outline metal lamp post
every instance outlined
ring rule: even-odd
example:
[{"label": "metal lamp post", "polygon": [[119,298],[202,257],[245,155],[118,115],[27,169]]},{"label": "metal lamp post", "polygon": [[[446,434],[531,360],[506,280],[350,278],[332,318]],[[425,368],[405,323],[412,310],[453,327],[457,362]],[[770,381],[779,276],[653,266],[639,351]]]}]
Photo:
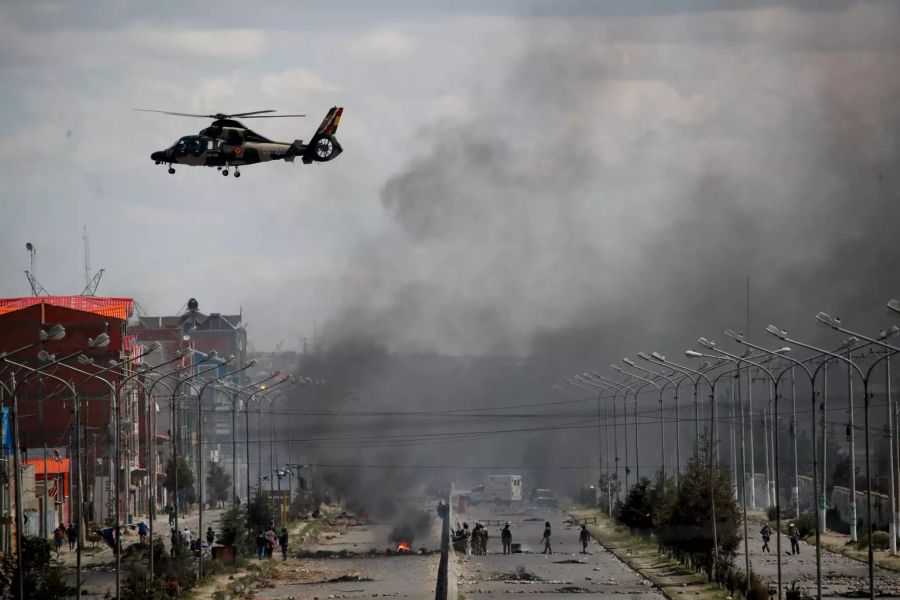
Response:
[{"label": "metal lamp post", "polygon": [[[244,366],[213,378],[203,384],[200,388],[198,394],[198,431],[199,461],[198,478],[199,514],[198,535],[201,545],[204,532],[202,527],[203,523],[204,498],[203,495],[203,459],[204,455],[202,431],[203,421],[203,393],[213,383],[242,372],[255,366],[257,362],[254,358]],[[202,580],[203,573],[202,566],[203,562],[202,551],[201,556],[198,562],[198,578]],[[177,474],[177,464],[175,468]]]},{"label": "metal lamp post", "polygon": [[657,389],[660,409],[660,432],[661,436],[660,440],[661,460],[661,482],[665,482],[665,443],[664,426],[663,403],[663,387],[652,380],[635,374],[626,372],[621,366],[614,364],[610,367],[624,375],[628,375],[643,382],[647,385],[651,385]]},{"label": "metal lamp post", "polygon": [[[76,512],[76,521],[79,532],[82,528],[81,500],[82,492],[81,465],[80,420],[79,399],[73,384],[60,377],[47,373],[42,375],[58,381],[68,388],[72,396],[75,415],[76,449],[76,458],[75,477],[79,494]],[[81,598],[82,570],[82,544],[78,543],[76,549],[76,587],[77,597]],[[35,370],[24,364],[14,362],[4,357],[7,363],[15,367],[29,371]],[[1,381],[0,386],[6,389]],[[20,468],[17,463],[16,469]],[[70,492],[70,502],[72,501]]]},{"label": "metal lamp post", "polygon": [[[779,474],[777,466],[779,458],[777,432],[774,439],[775,485],[776,531],[777,593],[779,600],[782,598],[782,576],[781,553],[781,523]],[[706,348],[719,354],[737,361],[739,369],[741,361],[760,369],[768,375],[774,384],[774,408],[776,416],[778,412],[778,385],[779,381],[772,372],[762,364],[717,348],[715,342],[702,337],[697,341]],[[785,352],[790,349],[782,348],[781,350]],[[709,355],[702,355],[708,357]]]},{"label": "metal lamp post", "polygon": [[[900,348],[887,344],[883,340],[900,333],[900,328],[894,325],[880,332],[878,338],[874,338],[849,330],[843,326],[841,319],[829,315],[820,311],[816,316],[817,321],[828,326],[832,329],[860,339],[883,348],[889,352],[886,362],[888,413],[888,438],[892,448],[893,444],[894,430],[892,420],[892,399],[890,387],[890,355],[900,350]],[[891,517],[889,525],[890,539],[890,552],[893,556],[897,551],[896,538],[897,534],[896,523],[896,505],[893,459],[893,452],[889,452],[890,460],[890,493]]]},{"label": "metal lamp post", "polygon": [[[634,396],[634,389],[626,384],[612,380],[598,373],[582,375],[581,379],[595,381],[614,387],[617,390],[621,390],[623,395],[623,422],[624,474],[625,480],[624,493],[627,498],[629,490],[629,480],[630,470],[629,465],[628,434],[628,418],[627,405],[628,393],[631,392]],[[618,454],[615,461],[618,463]],[[615,402],[615,394],[612,401]]]},{"label": "metal lamp post", "polygon": [[[838,354],[789,338],[787,332],[779,329],[773,325],[769,325],[766,330],[773,335],[789,343],[831,356],[845,363],[861,378],[863,385],[865,433],[864,437],[865,447],[867,489],[866,493],[867,519],[871,531],[872,523],[871,483],[869,415],[869,401],[870,397],[869,386],[871,374],[876,366],[900,350],[886,344],[880,343],[893,351],[878,358],[871,363],[866,371],[862,370],[855,362]],[[874,600],[874,555],[872,535],[868,535],[868,552],[869,592],[870,598]],[[855,505],[855,497],[850,505]]]},{"label": "metal lamp post", "polygon": [[[111,412],[115,415],[113,419],[115,449],[113,475],[115,511],[114,544],[116,559],[116,599],[120,598],[121,586],[121,520],[120,516],[121,492],[121,429],[119,392],[121,388],[99,375],[109,372],[134,361],[157,349],[160,344],[154,343],[137,356],[130,357],[123,361],[115,362],[110,366],[93,373],[64,363],[58,363],[61,367],[69,369],[87,376],[84,382],[95,379],[105,384],[110,388],[112,404]],[[81,355],[78,360],[83,364],[93,364],[92,360]]]},{"label": "metal lamp post", "polygon": [[[172,420],[171,428],[172,432],[172,453],[173,477],[175,501],[175,516],[174,523],[176,532],[178,532],[179,497],[178,490],[178,451],[177,412],[176,397],[181,386],[193,379],[216,370],[234,360],[234,356],[231,356],[221,363],[207,369],[190,374],[177,382],[172,389],[170,404],[172,412],[171,416]],[[218,353],[212,349],[209,353],[205,354],[203,360],[192,364],[192,367],[198,365],[207,360],[217,359]]]},{"label": "metal lamp post", "polygon": [[[16,527],[17,567],[20,573],[24,573],[22,550],[22,533],[23,523],[20,466],[21,461],[19,439],[18,414],[18,389],[27,379],[56,365],[82,354],[80,350],[35,368],[24,376],[17,384],[13,376],[11,380],[12,390],[11,394],[12,402],[12,412],[11,416],[13,427],[14,461],[15,465],[14,472],[14,483],[16,490],[16,509],[15,513]],[[93,338],[88,338],[88,347],[92,349],[106,347],[110,341],[109,335],[104,332]],[[23,578],[20,577],[17,593],[19,600],[24,600]]]},{"label": "metal lamp post", "polygon": [[[602,418],[601,410],[602,406],[602,399],[603,395],[602,391],[597,391],[596,395],[597,409],[597,424],[598,446],[598,486],[601,479],[602,479],[603,467],[603,455],[602,446],[605,437],[602,428],[605,423]],[[609,502],[610,498],[609,479],[609,473],[607,469],[607,501]],[[595,390],[589,390],[592,392],[592,397]],[[602,390],[606,388],[601,388]]]},{"label": "metal lamp post", "polygon": [[[675,479],[676,487],[680,487],[680,468],[681,464],[680,453],[680,426],[678,408],[678,391],[680,382],[687,376],[683,375],[677,382],[668,375],[648,369],[637,364],[631,358],[622,358],[624,362],[633,368],[647,373],[657,378],[661,378],[666,380],[667,384],[671,384],[674,395],[675,444],[676,454],[676,458]],[[660,411],[661,429],[663,424],[662,399],[662,395],[660,401]],[[643,359],[646,353],[639,352],[637,355]],[[665,383],[661,388],[665,390]]]},{"label": "metal lamp post", "polygon": [[[612,392],[613,417],[614,457],[614,471],[616,482],[618,482],[618,452],[615,401],[618,389],[592,380],[584,380],[584,383],[598,389],[590,389],[591,392],[597,391],[598,419],[598,431],[599,429],[599,413],[604,392]],[[607,467],[606,478],[607,476],[606,490],[609,516],[612,516],[612,479],[609,467],[609,439],[608,424],[604,418],[604,425],[607,429],[603,436],[607,443]],[[553,386],[566,393],[568,391],[559,386]],[[618,488],[616,491],[616,501],[619,501]],[[576,385],[583,389],[583,386],[571,382],[570,385]]]}]

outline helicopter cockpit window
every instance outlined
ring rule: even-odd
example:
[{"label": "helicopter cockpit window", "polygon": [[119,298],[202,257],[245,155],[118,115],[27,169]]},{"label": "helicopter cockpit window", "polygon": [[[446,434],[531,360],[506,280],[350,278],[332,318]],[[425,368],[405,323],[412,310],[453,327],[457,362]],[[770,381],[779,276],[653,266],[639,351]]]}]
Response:
[{"label": "helicopter cockpit window", "polygon": [[200,138],[197,136],[185,136],[178,141],[175,149],[178,154],[199,154],[203,148]]}]

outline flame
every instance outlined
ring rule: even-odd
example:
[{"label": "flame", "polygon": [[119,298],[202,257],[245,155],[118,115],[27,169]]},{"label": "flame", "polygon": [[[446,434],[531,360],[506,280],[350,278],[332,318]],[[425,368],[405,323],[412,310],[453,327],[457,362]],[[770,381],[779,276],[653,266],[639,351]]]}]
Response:
[{"label": "flame", "polygon": [[410,551],[410,547],[408,543],[404,541],[400,541],[397,548],[397,552],[408,552]]}]

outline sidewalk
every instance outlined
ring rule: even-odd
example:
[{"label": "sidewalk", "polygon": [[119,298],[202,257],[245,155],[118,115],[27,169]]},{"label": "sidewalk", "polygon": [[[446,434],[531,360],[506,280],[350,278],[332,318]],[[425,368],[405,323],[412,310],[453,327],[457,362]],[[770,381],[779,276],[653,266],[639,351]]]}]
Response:
[{"label": "sidewalk", "polygon": [[659,555],[656,544],[632,535],[626,527],[618,525],[601,511],[596,509],[570,510],[571,516],[575,518],[597,517],[597,525],[587,525],[588,529],[592,536],[618,558],[648,579],[661,590],[664,595],[672,600],[689,597],[699,600],[726,600],[729,596],[728,591],[708,582],[703,574],[699,574],[685,567],[676,561]]}]

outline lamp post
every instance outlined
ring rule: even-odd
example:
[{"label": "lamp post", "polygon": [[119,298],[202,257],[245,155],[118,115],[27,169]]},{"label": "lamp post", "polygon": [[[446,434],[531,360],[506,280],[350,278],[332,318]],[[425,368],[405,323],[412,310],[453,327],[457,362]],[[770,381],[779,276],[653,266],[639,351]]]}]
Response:
[{"label": "lamp post", "polygon": [[[781,518],[779,492],[779,473],[777,467],[779,456],[777,431],[774,440],[775,484],[776,532],[777,587],[778,600],[782,599],[782,576],[781,553]],[[774,384],[774,413],[778,414],[778,380],[773,373],[762,364],[717,348],[715,342],[702,337],[697,341],[706,348],[719,354],[737,361],[739,369],[741,361],[760,369],[767,374]],[[787,348],[780,349],[786,352]],[[709,355],[702,355],[706,357],[712,357]],[[717,359],[718,356],[711,356]]]},{"label": "lamp post", "polygon": [[[710,440],[708,463],[708,469],[710,481],[709,486],[709,493],[711,509],[711,518],[713,538],[713,572],[714,574],[718,560],[718,548],[717,525],[714,485],[715,481],[714,472],[714,462],[713,458],[718,441],[714,439],[714,425],[716,417],[715,389],[713,383],[706,374],[700,371],[679,365],[669,360],[663,355],[653,352],[650,356],[654,359],[684,373],[690,373],[696,375],[694,383],[696,401],[698,394],[697,390],[700,380],[705,379],[710,388],[710,399],[711,403],[709,436]],[[700,457],[698,445],[696,455],[699,461]],[[689,357],[694,355],[688,351]]]},{"label": "lamp post", "polygon": [[[203,423],[203,393],[211,384],[244,371],[255,366],[257,361],[253,359],[244,366],[210,379],[201,386],[198,393],[198,435],[199,457],[198,481],[199,511],[198,538],[202,548],[202,542],[204,531],[202,527],[203,523],[204,498],[203,493],[203,459],[204,455],[202,431]],[[203,557],[201,550],[201,555],[198,561],[198,578],[202,580],[202,573]],[[177,474],[177,464],[175,470]]]},{"label": "lamp post", "polygon": [[[867,488],[866,493],[867,515],[870,531],[868,538],[868,554],[869,592],[870,598],[874,600],[874,556],[871,531],[872,523],[870,453],[869,410],[869,400],[870,396],[869,387],[870,377],[875,367],[881,362],[900,350],[883,343],[878,343],[893,351],[880,357],[872,362],[865,372],[853,361],[838,354],[789,338],[787,332],[770,324],[766,329],[767,332],[789,343],[831,356],[847,364],[862,380],[863,385],[865,433],[864,438],[865,447]],[[855,506],[855,496],[850,506]]]},{"label": "lamp post", "polygon": [[[121,464],[121,427],[119,393],[121,388],[100,375],[132,362],[157,349],[159,344],[151,346],[139,355],[117,362],[113,362],[111,366],[92,373],[64,363],[58,363],[61,367],[69,369],[87,376],[84,382],[95,379],[105,384],[110,388],[112,404],[110,412],[115,416],[111,420],[113,424],[115,449],[113,474],[114,496],[115,508],[114,512],[115,526],[113,530],[116,561],[116,599],[120,599],[121,585],[121,527],[120,508],[121,472],[123,468]],[[78,360],[84,364],[93,364],[93,360],[81,355]]]},{"label": "lamp post", "polygon": [[[675,477],[676,487],[680,487],[680,467],[681,463],[680,456],[680,426],[678,408],[678,390],[680,382],[687,376],[683,375],[677,382],[668,375],[645,368],[637,364],[631,358],[622,358],[624,362],[633,368],[647,373],[657,378],[661,378],[665,379],[667,383],[672,385],[674,396],[674,417],[675,423],[676,461]],[[662,400],[662,395],[660,401],[660,412],[661,428],[663,423]],[[637,355],[643,359],[646,353],[639,352]],[[661,388],[665,390],[665,383]]]},{"label": "lamp post", "polygon": [[[20,471],[21,458],[20,453],[18,417],[18,389],[27,379],[56,365],[81,354],[80,350],[35,368],[28,373],[16,384],[14,376],[11,376],[11,383],[12,413],[10,417],[13,425],[14,463],[14,483],[16,490],[16,509],[15,513],[16,527],[17,567],[20,574],[24,574],[22,548],[22,530],[23,526],[21,478]],[[93,349],[106,347],[110,341],[108,334],[102,333],[95,338],[88,338],[88,347]],[[20,577],[17,591],[19,600],[24,600],[23,578]]]},{"label": "lamp post", "polygon": [[[882,341],[900,332],[900,328],[895,325],[881,331],[877,339],[849,330],[843,326],[841,319],[829,315],[820,311],[816,316],[816,320],[832,329],[866,341],[870,344],[876,345],[888,351],[885,364],[887,386],[886,391],[888,403],[888,437],[891,447],[893,447],[892,399],[890,387],[890,356],[900,349]],[[896,540],[897,533],[896,526],[896,504],[893,459],[893,452],[889,452],[890,460],[890,503],[891,517],[889,525],[890,541],[890,554],[894,555],[897,551]],[[872,524],[870,520],[869,525],[871,531]],[[848,359],[850,354],[848,349]],[[850,384],[852,392],[852,383]]]},{"label": "lamp post", "polygon": [[[58,381],[68,388],[71,393],[73,401],[73,407],[75,412],[76,454],[75,478],[77,483],[78,495],[77,509],[75,514],[78,531],[82,530],[81,499],[83,495],[82,490],[81,467],[80,420],[79,400],[73,384],[66,381],[62,378],[48,373],[42,375]],[[77,598],[81,597],[82,546],[80,542],[76,548],[76,586]],[[5,357],[6,362],[14,367],[30,371],[34,370],[24,364],[14,362]],[[70,482],[70,503],[74,495],[71,492],[72,482]],[[0,386],[6,389],[5,385],[0,382]],[[15,468],[18,469],[18,463]]]},{"label": "lamp post", "polygon": [[[661,468],[661,482],[665,482],[665,442],[664,429],[663,406],[663,387],[652,380],[635,374],[626,372],[621,366],[614,364],[610,367],[623,374],[645,382],[645,385],[651,385],[657,389],[658,393],[658,398],[660,409],[660,432],[661,436],[660,440]],[[631,361],[626,358],[626,364]]]},{"label": "lamp post", "polygon": [[[176,534],[178,531],[179,495],[178,490],[178,450],[177,413],[176,396],[180,387],[191,380],[216,370],[234,360],[233,355],[221,363],[207,369],[191,374],[177,382],[172,389],[170,405],[172,410],[171,420],[172,418],[172,454],[173,476],[175,503],[175,517],[174,522]],[[215,350],[211,350],[209,353],[205,354],[203,360],[192,364],[193,367],[205,361],[215,359],[218,355]],[[199,535],[202,537],[202,531]]]},{"label": "lamp post", "polygon": [[[245,452],[247,468],[247,502],[250,503],[251,489],[250,466],[250,453],[249,449],[250,445],[249,422],[249,407],[251,402],[255,396],[266,393],[274,387],[287,381],[287,378],[282,378],[282,372],[277,370],[274,375],[267,379],[280,378],[270,385],[260,384],[260,389],[250,393],[245,404]],[[247,528],[252,536],[251,526],[248,512],[248,521]],[[260,477],[260,473],[256,473]]]},{"label": "lamp post", "polygon": [[[623,425],[624,469],[625,482],[624,491],[626,498],[629,491],[629,477],[630,473],[629,464],[628,437],[628,424],[627,401],[629,390],[634,396],[634,389],[628,385],[610,379],[597,372],[592,374],[585,374],[579,379],[601,382],[613,387],[623,392]],[[618,463],[618,454],[615,461]],[[612,401],[615,402],[615,394]],[[614,419],[615,417],[615,408],[614,410]]]},{"label": "lamp post", "polygon": [[[280,371],[275,374],[269,376],[241,388],[237,388],[232,386],[223,386],[231,392],[232,398],[232,425],[231,429],[232,437],[232,507],[237,507],[237,443],[236,439],[237,417],[237,399],[248,390],[264,384],[274,378],[280,376]],[[249,482],[249,463],[247,466]],[[245,500],[249,501],[249,497]],[[249,444],[249,439],[246,443]]]},{"label": "lamp post", "polygon": [[[584,382],[599,389],[597,393],[598,414],[600,409],[603,392],[608,392],[612,391],[613,407],[613,426],[615,465],[615,478],[618,483],[618,455],[617,432],[615,412],[615,398],[618,391],[616,388],[609,387],[594,381],[589,380]],[[609,468],[609,433],[607,430],[604,435],[607,443],[607,470],[606,474],[607,480],[606,490],[609,516],[612,516],[612,495],[611,482],[612,480]],[[570,393],[560,386],[554,386],[555,389],[559,389],[564,393]],[[606,419],[604,419],[604,425],[608,430],[608,424]],[[618,490],[616,490],[616,500],[618,503]],[[571,382],[570,385],[577,385]],[[584,387],[580,385],[577,387]]]},{"label": "lamp post", "polygon": [[[640,437],[639,432],[639,418],[637,406],[638,396],[643,389],[652,383],[647,380],[637,377],[624,371],[616,365],[611,365],[612,368],[622,374],[626,377],[625,382],[632,378],[645,381],[641,385],[636,385],[632,388],[626,385],[625,387],[632,391],[634,423],[634,439],[635,461],[635,482],[636,484],[640,481],[639,464],[639,451],[640,445],[639,441]],[[605,379],[598,372],[592,375],[605,381],[613,381]]]}]

